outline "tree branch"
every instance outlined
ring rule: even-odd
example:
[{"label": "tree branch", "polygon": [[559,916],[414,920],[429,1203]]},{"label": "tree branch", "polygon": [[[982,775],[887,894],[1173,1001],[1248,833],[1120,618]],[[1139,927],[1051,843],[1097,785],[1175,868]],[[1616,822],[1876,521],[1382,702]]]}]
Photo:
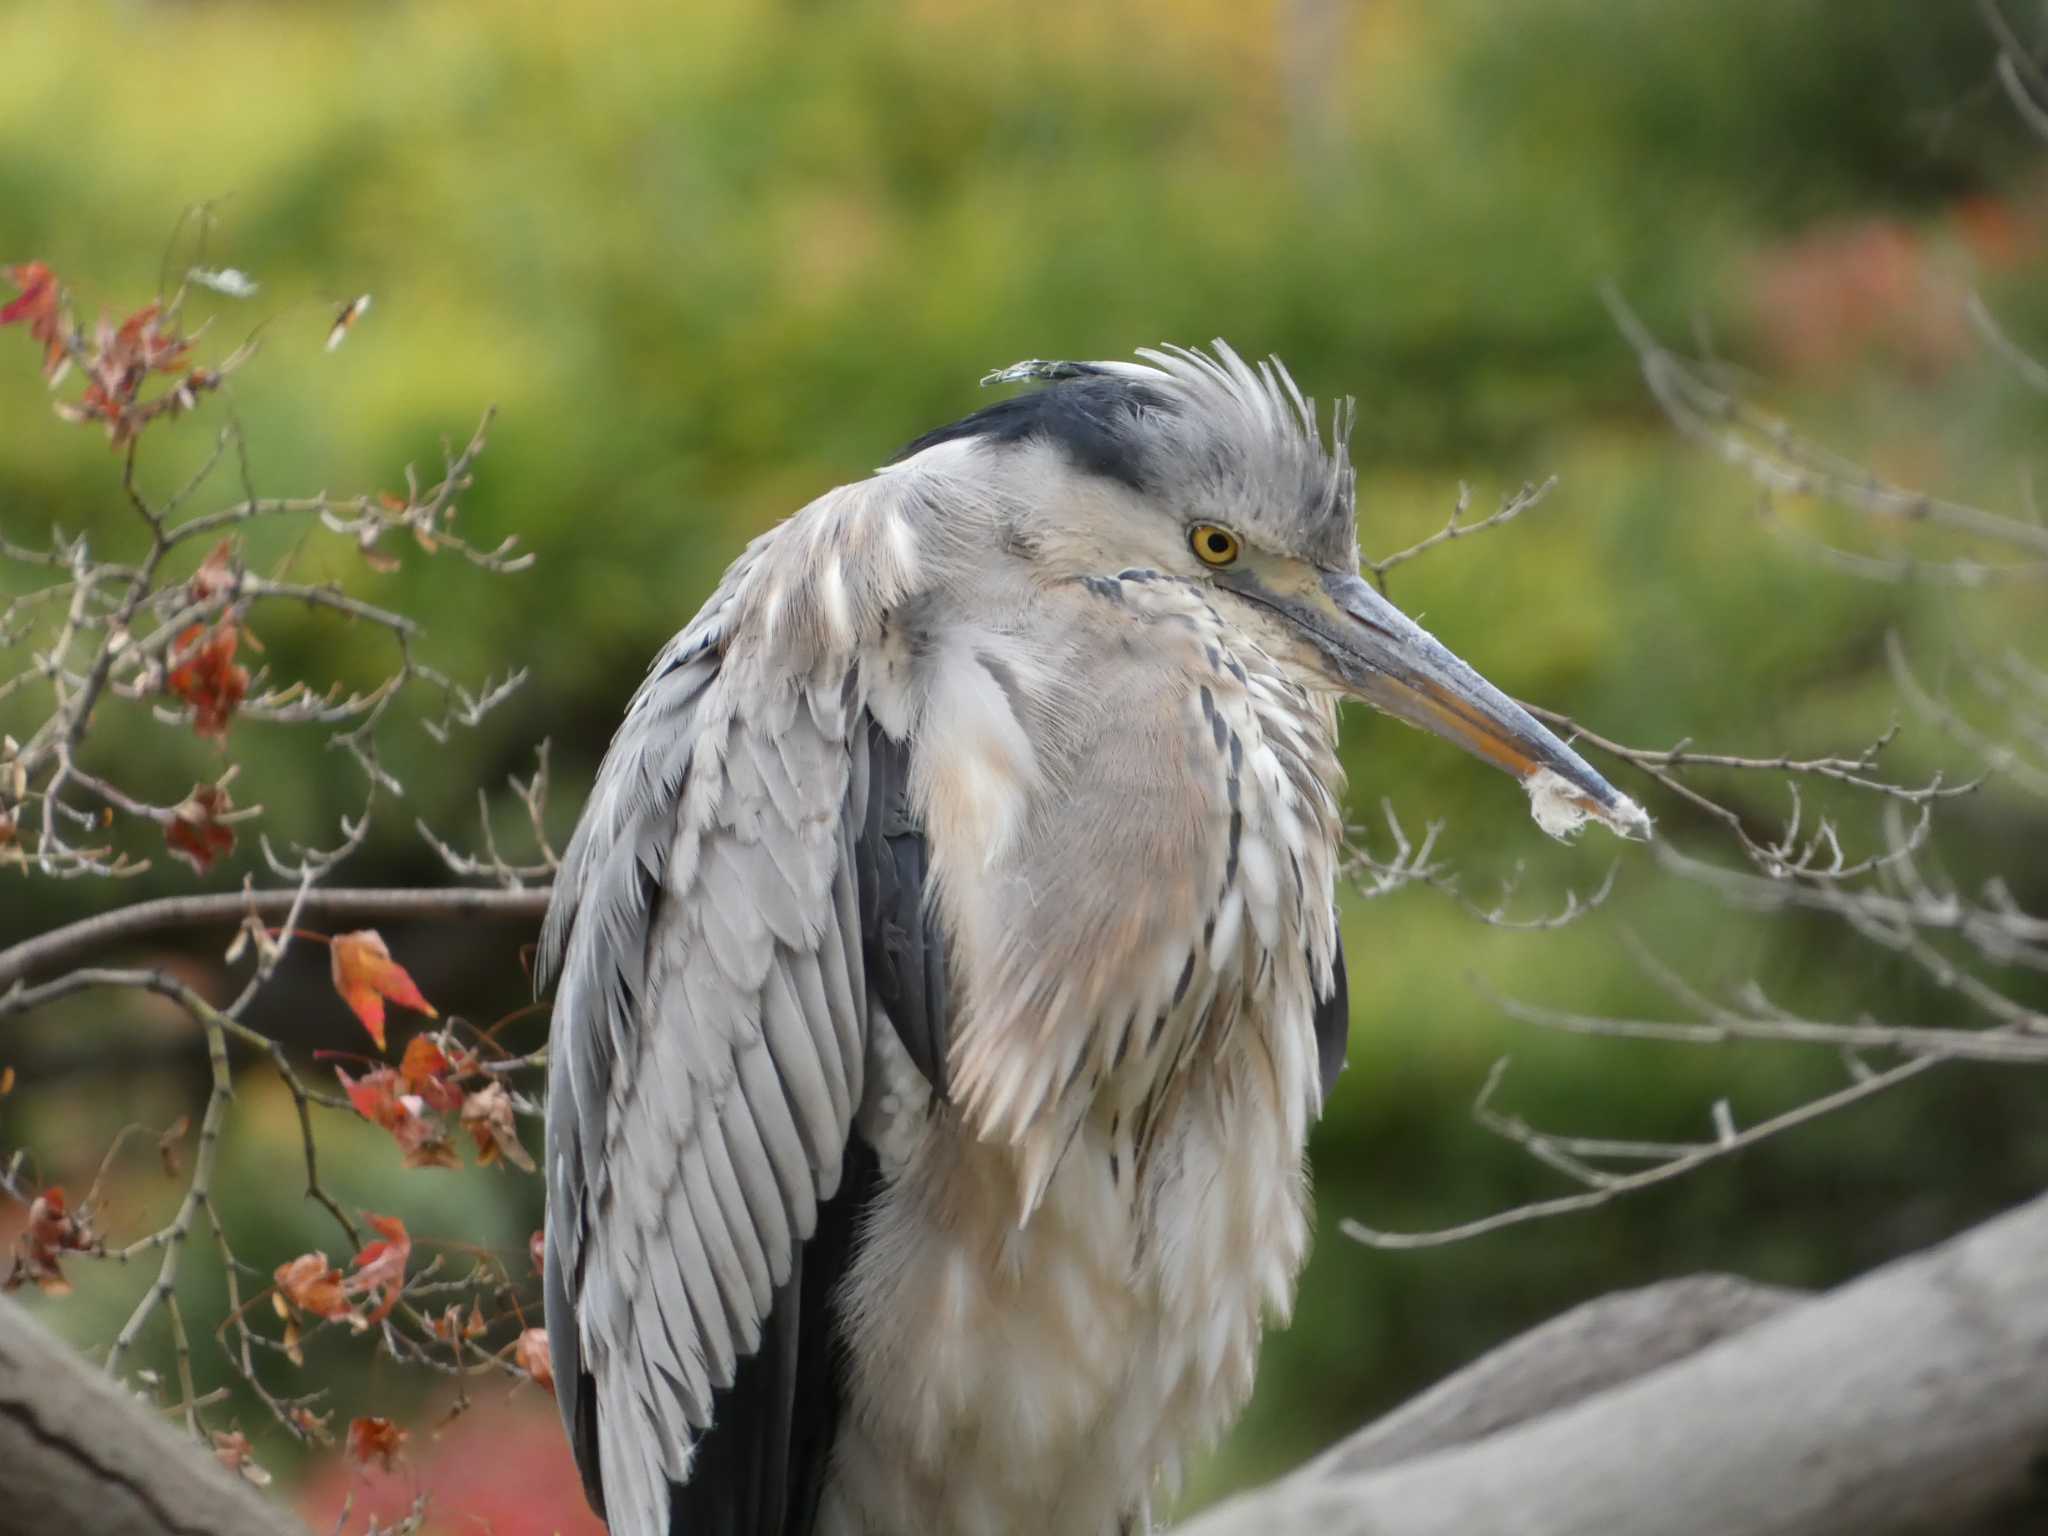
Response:
[{"label": "tree branch", "polygon": [[1805,1298],[1799,1292],[1752,1284],[1734,1276],[1700,1275],[1597,1298],[1536,1327],[1505,1344],[1335,1446],[1303,1470],[1330,1477],[1356,1475],[1480,1440],[1643,1376],[1793,1307]]},{"label": "tree branch", "polygon": [[90,1531],[99,1536],[284,1536],[304,1529],[282,1509],[273,1507],[46,1332],[13,1300],[0,1296],[0,1466],[6,1469],[6,1495],[0,1499],[0,1536],[40,1536],[59,1531]]},{"label": "tree branch", "polygon": [[[287,916],[302,899],[301,890],[291,889],[163,898],[101,913],[18,943],[0,953],[0,989],[11,988],[35,974],[90,959],[108,945],[167,930],[238,922],[248,913],[272,922]],[[302,915],[308,919],[347,922],[476,918],[536,922],[545,912],[549,894],[545,887],[515,890],[467,888],[313,888],[303,893]]]},{"label": "tree branch", "polygon": [[[1386,1466],[1375,1441],[1399,1441],[1400,1418],[1373,1427],[1281,1481],[1227,1502],[1181,1527],[1181,1536],[1447,1536],[1512,1529],[1519,1536],[1580,1536],[1589,1531],[1626,1531],[1632,1536],[1897,1536],[1935,1530],[1962,1536],[2044,1494],[2036,1468],[2048,1431],[2048,1212],[2047,1195],[1934,1249],[1900,1261],[1812,1302],[1787,1308],[1672,1365],[1646,1356],[1642,1372],[1570,1405],[1460,1445],[1457,1431],[1422,1428],[1400,1462]],[[1531,1348],[1541,1332],[1507,1348],[1530,1351],[1522,1372],[1499,1370],[1505,1354],[1488,1357],[1431,1394],[1438,1425],[1489,1414],[1489,1397],[1543,1395],[1519,1375],[1573,1369],[1574,1351]]]}]

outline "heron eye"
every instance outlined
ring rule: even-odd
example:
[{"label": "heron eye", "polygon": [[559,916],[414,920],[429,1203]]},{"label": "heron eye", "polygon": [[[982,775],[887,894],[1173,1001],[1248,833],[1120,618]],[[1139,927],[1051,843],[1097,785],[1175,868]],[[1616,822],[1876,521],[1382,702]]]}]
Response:
[{"label": "heron eye", "polygon": [[1199,559],[1213,567],[1222,567],[1235,563],[1241,552],[1240,540],[1233,532],[1216,525],[1196,525],[1190,532],[1191,547]]}]

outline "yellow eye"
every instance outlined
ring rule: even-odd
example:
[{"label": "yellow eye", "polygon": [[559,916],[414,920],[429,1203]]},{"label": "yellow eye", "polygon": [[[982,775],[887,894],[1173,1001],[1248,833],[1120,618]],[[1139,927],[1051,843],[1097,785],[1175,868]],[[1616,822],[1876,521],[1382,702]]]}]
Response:
[{"label": "yellow eye", "polygon": [[1240,541],[1234,533],[1217,525],[1195,525],[1190,531],[1190,545],[1197,557],[1212,567],[1228,566],[1237,560],[1241,552]]}]

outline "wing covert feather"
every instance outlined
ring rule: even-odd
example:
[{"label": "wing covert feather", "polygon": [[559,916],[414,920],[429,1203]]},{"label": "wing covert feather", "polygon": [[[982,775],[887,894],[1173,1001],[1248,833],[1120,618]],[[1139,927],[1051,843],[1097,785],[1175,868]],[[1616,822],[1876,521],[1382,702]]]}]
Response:
[{"label": "wing covert feather", "polygon": [[[838,678],[778,676],[725,646],[714,607],[660,658],[616,738],[563,867],[543,944],[544,967],[559,975],[550,1075],[546,1308],[564,1416],[590,1496],[621,1536],[667,1531],[687,1504],[699,1531],[783,1532],[813,1507],[821,1468],[792,1461],[830,1450],[815,1396],[833,1373],[831,1299],[870,1181],[839,1191],[863,1087],[868,1007],[855,863],[867,806],[848,792],[867,781],[868,718]],[[765,740],[741,702],[781,691],[766,717],[782,734]]]},{"label": "wing covert feather", "polygon": [[[876,1165],[852,1129],[862,1101],[876,944],[862,906],[879,888],[869,865],[888,857],[886,910],[917,1006],[904,1010],[924,1061],[943,1059],[944,949],[922,922],[923,834],[902,815],[905,753],[872,723],[853,656],[915,587],[936,484],[907,465],[829,493],[747,548],[694,621],[658,655],[615,737],[559,872],[540,950],[540,984],[556,981],[547,1124],[548,1229],[543,1287],[560,1404],[589,1496],[617,1536],[658,1536],[679,1520],[696,1536],[800,1536],[814,1512],[837,1401],[836,1296]],[[880,803],[896,807],[886,840],[870,824]]]}]

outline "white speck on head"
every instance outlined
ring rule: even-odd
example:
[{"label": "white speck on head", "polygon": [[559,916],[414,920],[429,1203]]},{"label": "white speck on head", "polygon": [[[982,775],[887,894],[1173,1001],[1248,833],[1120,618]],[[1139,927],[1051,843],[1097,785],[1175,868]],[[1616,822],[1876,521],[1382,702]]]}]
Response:
[{"label": "white speck on head", "polygon": [[1554,771],[1546,766],[1521,781],[1530,798],[1532,817],[1546,834],[1561,841],[1568,840],[1589,820],[1597,819],[1621,837],[1647,838],[1652,827],[1649,816],[1629,798],[1617,795],[1617,805],[1612,813],[1603,814],[1588,808],[1583,793]]}]

